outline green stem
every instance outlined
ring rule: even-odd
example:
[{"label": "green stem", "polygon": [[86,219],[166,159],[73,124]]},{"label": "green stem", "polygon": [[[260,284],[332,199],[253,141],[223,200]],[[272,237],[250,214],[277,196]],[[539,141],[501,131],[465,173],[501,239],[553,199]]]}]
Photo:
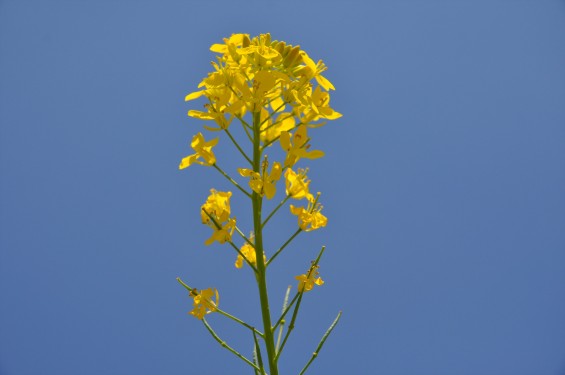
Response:
[{"label": "green stem", "polygon": [[258,367],[251,361],[232,348],[214,332],[214,331],[204,318],[201,320],[209,332],[219,344],[244,361],[255,369],[260,371],[259,367]]},{"label": "green stem", "polygon": [[255,332],[253,335],[255,346],[255,351],[257,358],[257,363],[260,369],[261,373],[261,375],[265,374],[263,362],[260,348]]},{"label": "green stem", "polygon": [[213,167],[217,170],[225,177],[235,186],[241,191],[248,197],[251,198],[251,194],[248,192],[243,188],[225,172],[216,164],[213,164]]},{"label": "green stem", "polygon": [[253,139],[250,133],[249,134],[249,129],[252,129],[250,125],[242,118],[240,117],[236,117],[239,119],[246,134],[251,143],[253,142]]},{"label": "green stem", "polygon": [[289,294],[290,294],[291,286],[289,285],[286,291],[285,296],[283,303],[282,313],[281,317],[278,322],[277,322],[273,328],[273,331],[275,331],[277,327],[277,326],[280,322],[280,326],[277,338],[276,347],[277,352],[280,346],[280,341],[282,336],[285,320],[284,322],[285,310],[287,310]]},{"label": "green stem", "polygon": [[254,245],[252,241],[246,237],[240,229],[236,226],[235,229],[242,238],[250,245],[254,248]]},{"label": "green stem", "polygon": [[312,356],[309,361],[302,370],[299,374],[299,375],[303,375],[310,365],[318,355],[322,347],[329,336],[337,324],[342,314],[341,310],[335,319],[326,332],[323,336],[315,351],[313,352]]},{"label": "green stem", "polygon": [[274,330],[280,325],[278,324],[283,324],[284,318],[290,309],[294,304],[299,296],[300,293],[297,292],[289,304],[284,308],[280,318],[279,319],[273,327],[273,331]]},{"label": "green stem", "polygon": [[[261,211],[262,213],[262,197],[254,191],[252,196],[253,212],[253,217],[255,236],[255,245],[257,261],[257,270],[256,277],[258,285],[264,331],[264,336],[267,352],[269,365],[270,375],[278,375],[278,370],[275,358],[276,354],[275,350],[274,337],[272,330],[267,287],[265,257],[263,245]],[[253,146],[253,170],[259,174],[261,171],[260,127],[260,112],[253,112],[253,127],[254,139]]]},{"label": "green stem", "polygon": [[264,221],[261,226],[263,228],[274,214],[287,202],[290,197],[290,195],[287,195],[277,206],[268,216]]},{"label": "green stem", "polygon": [[241,148],[237,142],[231,134],[227,129],[224,129],[224,130],[236,147],[239,151],[250,164],[253,165],[253,162]]},{"label": "green stem", "polygon": [[298,234],[302,232],[302,229],[299,228],[283,245],[279,248],[267,262],[266,266],[268,266],[284,249]]},{"label": "green stem", "polygon": [[264,337],[263,333],[259,332],[255,328],[236,317],[216,307],[216,312],[240,324],[249,329],[253,332],[254,335],[259,335],[260,337]]}]

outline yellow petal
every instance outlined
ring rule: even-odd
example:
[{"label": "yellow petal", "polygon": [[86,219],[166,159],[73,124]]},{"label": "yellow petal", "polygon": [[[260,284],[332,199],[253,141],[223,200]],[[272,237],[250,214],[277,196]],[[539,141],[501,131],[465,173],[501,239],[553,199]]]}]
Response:
[{"label": "yellow petal", "polygon": [[196,99],[200,97],[206,93],[206,91],[204,90],[200,91],[197,91],[189,94],[185,97],[185,101],[188,101]]},{"label": "yellow petal", "polygon": [[319,85],[323,87],[326,90],[335,90],[335,88],[331,82],[324,77],[320,75],[317,75],[315,78]]},{"label": "yellow petal", "polygon": [[188,116],[205,120],[214,120],[215,118],[214,116],[206,112],[199,111],[193,110],[189,110],[188,112]]},{"label": "yellow petal", "polygon": [[182,159],[179,165],[179,169],[181,170],[187,168],[191,165],[197,160],[198,156],[198,154],[192,154],[194,155],[190,155]]}]

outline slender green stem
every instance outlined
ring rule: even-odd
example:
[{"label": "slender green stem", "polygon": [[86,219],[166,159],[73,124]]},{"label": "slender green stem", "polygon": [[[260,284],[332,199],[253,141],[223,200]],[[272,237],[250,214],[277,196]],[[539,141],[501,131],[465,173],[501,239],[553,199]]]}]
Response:
[{"label": "slender green stem", "polygon": [[290,195],[287,195],[275,208],[262,223],[261,227],[264,228],[267,223],[274,214],[287,202],[290,197]]},{"label": "slender green stem", "polygon": [[257,338],[257,337],[254,332],[253,335],[255,346],[255,352],[257,356],[257,362],[258,364],[262,375],[266,373],[265,372],[262,357],[260,347]]},{"label": "slender green stem", "polygon": [[267,262],[266,266],[268,267],[271,262],[281,253],[284,249],[298,234],[302,232],[302,229],[299,228],[273,255]]},{"label": "slender green stem", "polygon": [[257,366],[251,361],[232,348],[223,340],[219,337],[203,317],[202,321],[205,326],[209,332],[219,344],[244,361],[255,369],[260,371],[259,367]]},{"label": "slender green stem", "polygon": [[239,119],[246,134],[251,143],[253,142],[253,139],[250,133],[249,134],[249,130],[252,130],[251,126],[241,117],[236,117]]},{"label": "slender green stem", "polygon": [[280,325],[278,324],[283,324],[284,320],[284,319],[286,315],[290,309],[294,304],[299,296],[300,293],[297,292],[289,304],[284,308],[282,313],[280,317],[276,323],[273,327],[273,331],[274,330]]},{"label": "slender green stem", "polygon": [[296,302],[292,317],[286,333],[282,343],[278,350],[277,355],[276,353],[275,361],[278,361],[278,359],[283,350],[286,343],[289,337],[295,326],[295,323],[303,295],[303,292],[299,292],[298,297],[297,302]]},{"label": "slender green stem", "polygon": [[287,310],[288,300],[291,288],[290,284],[286,291],[284,300],[283,301],[282,313],[281,318],[273,327],[273,331],[276,330],[277,325],[280,323],[280,326],[279,331],[277,336],[276,349],[277,353],[280,346],[280,342],[282,335],[285,321],[284,320],[285,310]]},{"label": "slender green stem", "polygon": [[249,329],[255,334],[259,335],[260,337],[264,337],[263,333],[257,330],[252,326],[246,323],[240,319],[216,307],[216,312],[231,319]]},{"label": "slender green stem", "polygon": [[[278,375],[278,370],[275,358],[276,354],[275,352],[274,337],[271,328],[271,320],[267,287],[265,257],[263,246],[262,229],[261,227],[262,197],[254,191],[252,196],[253,212],[253,217],[255,236],[255,246],[257,262],[257,270],[256,277],[258,285],[264,331],[264,337],[267,350],[269,365],[270,375]],[[261,171],[260,126],[260,112],[253,112],[253,131],[254,135],[253,150],[253,170],[259,174]]]},{"label": "slender green stem", "polygon": [[243,156],[250,164],[251,165],[253,165],[253,162],[241,148],[237,142],[231,134],[228,129],[223,129],[239,151]]},{"label": "slender green stem", "polygon": [[342,314],[341,310],[337,316],[323,336],[315,351],[313,352],[312,356],[309,361],[301,371],[298,375],[303,375],[310,365],[318,355],[322,347],[329,336],[337,324]]},{"label": "slender green stem", "polygon": [[251,198],[251,194],[242,187],[225,172],[216,164],[213,164],[213,167],[217,170],[235,186],[241,191],[248,197]]},{"label": "slender green stem", "polygon": [[[255,344],[253,350],[252,354],[253,358],[253,363],[257,366],[258,366],[257,355],[256,347]],[[257,369],[254,369],[254,374],[257,375],[263,375],[262,373],[260,374]]]},{"label": "slender green stem", "polygon": [[246,237],[240,229],[236,226],[235,229],[238,233],[247,243],[253,247],[254,247],[254,245],[252,241]]}]

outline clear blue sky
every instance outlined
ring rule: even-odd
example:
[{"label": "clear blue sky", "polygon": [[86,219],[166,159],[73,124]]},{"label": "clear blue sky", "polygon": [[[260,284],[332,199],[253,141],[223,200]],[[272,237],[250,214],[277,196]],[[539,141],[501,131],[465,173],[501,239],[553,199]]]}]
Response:
[{"label": "clear blue sky", "polygon": [[[331,103],[344,117],[315,132],[313,142],[328,155],[310,163],[313,190],[322,191],[329,227],[300,237],[281,258],[270,279],[272,300],[282,300],[285,287],[324,243],[328,247],[320,270],[327,284],[308,294],[283,361],[283,374],[296,374],[339,309],[344,316],[313,366],[310,374],[457,375],[557,375],[565,373],[565,1],[342,1],[267,2],[141,1],[5,1],[0,2],[0,375],[212,375],[249,373],[248,367],[217,345],[198,321],[186,314],[192,303],[175,279],[178,275],[196,287],[216,286],[220,291],[222,308],[258,323],[256,288],[250,273],[233,268],[235,256],[228,247],[202,245],[210,232],[199,223],[199,209],[211,187],[226,189],[228,185],[210,169],[196,167],[178,172],[178,160],[189,153],[188,142],[203,124],[185,115],[192,106],[182,101],[210,69],[210,45],[233,33],[271,32],[274,38],[301,45],[315,59],[323,59],[329,67],[327,76],[337,87]],[[217,315],[209,318],[225,338],[244,353],[251,352],[249,337]],[[290,233],[295,224],[285,212],[270,235],[273,245]],[[224,146],[225,167],[232,170],[240,164]],[[244,217],[249,209],[236,202],[233,207]]]}]

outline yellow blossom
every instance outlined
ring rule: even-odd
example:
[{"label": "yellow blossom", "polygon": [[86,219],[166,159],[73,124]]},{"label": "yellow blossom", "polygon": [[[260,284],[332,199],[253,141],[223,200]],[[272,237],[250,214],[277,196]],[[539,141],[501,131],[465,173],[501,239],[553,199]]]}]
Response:
[{"label": "yellow blossom", "polygon": [[298,292],[307,292],[313,289],[314,285],[322,286],[324,282],[319,275],[318,270],[319,266],[317,265],[311,267],[309,271],[305,274],[295,276],[295,279],[299,281],[298,286]]},{"label": "yellow blossom", "polygon": [[305,198],[309,201],[313,201],[313,195],[309,192],[309,188],[310,180],[308,180],[306,174],[307,170],[302,169],[298,169],[298,173],[294,172],[290,167],[285,171],[286,189],[286,194],[291,197],[295,199],[301,199]]},{"label": "yellow blossom", "polygon": [[307,127],[304,125],[300,125],[294,134],[291,142],[291,136],[289,132],[283,131],[280,136],[280,143],[283,150],[287,153],[284,165],[286,167],[291,167],[301,158],[315,159],[324,156],[323,152],[319,150],[308,151],[310,144],[308,143],[309,139],[307,135]]},{"label": "yellow blossom", "polygon": [[321,118],[327,119],[331,120],[339,118],[343,115],[335,111],[329,106],[330,98],[329,93],[322,91],[319,86],[318,86],[308,98],[307,100],[309,105],[306,108],[302,121],[306,123],[307,122],[315,121]]},{"label": "yellow blossom", "polygon": [[216,311],[219,303],[219,295],[217,289],[213,288],[209,288],[199,292],[196,288],[191,290],[190,295],[193,299],[193,309],[188,313],[199,319],[203,319],[205,315],[210,313]]},{"label": "yellow blossom", "polygon": [[[247,242],[245,242],[240,249],[241,253],[242,254],[238,254],[235,264],[236,269],[237,268],[242,268],[243,266],[244,260],[244,256],[251,264],[256,265],[256,253],[255,249],[252,245]],[[253,242],[254,237],[252,233],[249,241]]]},{"label": "yellow blossom", "polygon": [[205,203],[201,208],[201,216],[203,224],[210,224],[210,219],[209,215],[213,217],[217,222],[222,223],[228,220],[230,213],[230,198],[232,194],[231,192],[219,192],[214,189],[209,190],[211,193],[207,199]]},{"label": "yellow blossom", "polygon": [[263,171],[262,175],[250,169],[239,168],[238,170],[241,176],[246,177],[250,177],[249,185],[253,191],[262,196],[266,196],[268,199],[272,199],[276,192],[276,182],[280,179],[282,172],[282,167],[280,163],[274,162],[270,173],[267,173],[267,162],[263,162]]},{"label": "yellow blossom", "polygon": [[[212,149],[218,142],[218,138],[213,139],[207,142],[205,141],[204,137],[200,132],[193,137],[191,144],[191,147],[197,152],[182,159],[179,166],[179,169],[184,169],[188,167],[194,163],[197,163],[205,166],[209,166],[215,164],[216,158],[213,152],[212,153]],[[199,160],[200,158],[204,161]]]},{"label": "yellow blossom", "polygon": [[292,113],[287,112],[283,112],[278,115],[274,122],[269,116],[268,110],[262,109],[261,114],[261,121],[263,124],[261,127],[261,141],[265,143],[270,142],[274,140],[280,136],[281,132],[285,131],[289,131],[295,127],[296,121]]},{"label": "yellow blossom", "polygon": [[327,226],[327,219],[322,213],[321,215],[322,206],[318,204],[314,201],[315,202],[309,202],[307,208],[301,207],[296,207],[290,204],[290,210],[292,214],[298,216],[298,224],[301,229],[307,232],[323,227]]},{"label": "yellow blossom", "polygon": [[300,54],[305,65],[297,70],[295,74],[299,75],[303,75],[309,80],[315,78],[319,85],[323,87],[326,90],[336,90],[331,82],[321,75],[327,68],[321,59],[317,64],[309,57],[305,51],[300,51]]},{"label": "yellow blossom", "polygon": [[235,229],[236,223],[236,217],[228,219],[227,223],[218,223],[219,227],[214,223],[209,224],[214,231],[212,235],[205,241],[205,245],[210,245],[216,241],[223,245],[226,241],[231,241],[231,237]]}]

